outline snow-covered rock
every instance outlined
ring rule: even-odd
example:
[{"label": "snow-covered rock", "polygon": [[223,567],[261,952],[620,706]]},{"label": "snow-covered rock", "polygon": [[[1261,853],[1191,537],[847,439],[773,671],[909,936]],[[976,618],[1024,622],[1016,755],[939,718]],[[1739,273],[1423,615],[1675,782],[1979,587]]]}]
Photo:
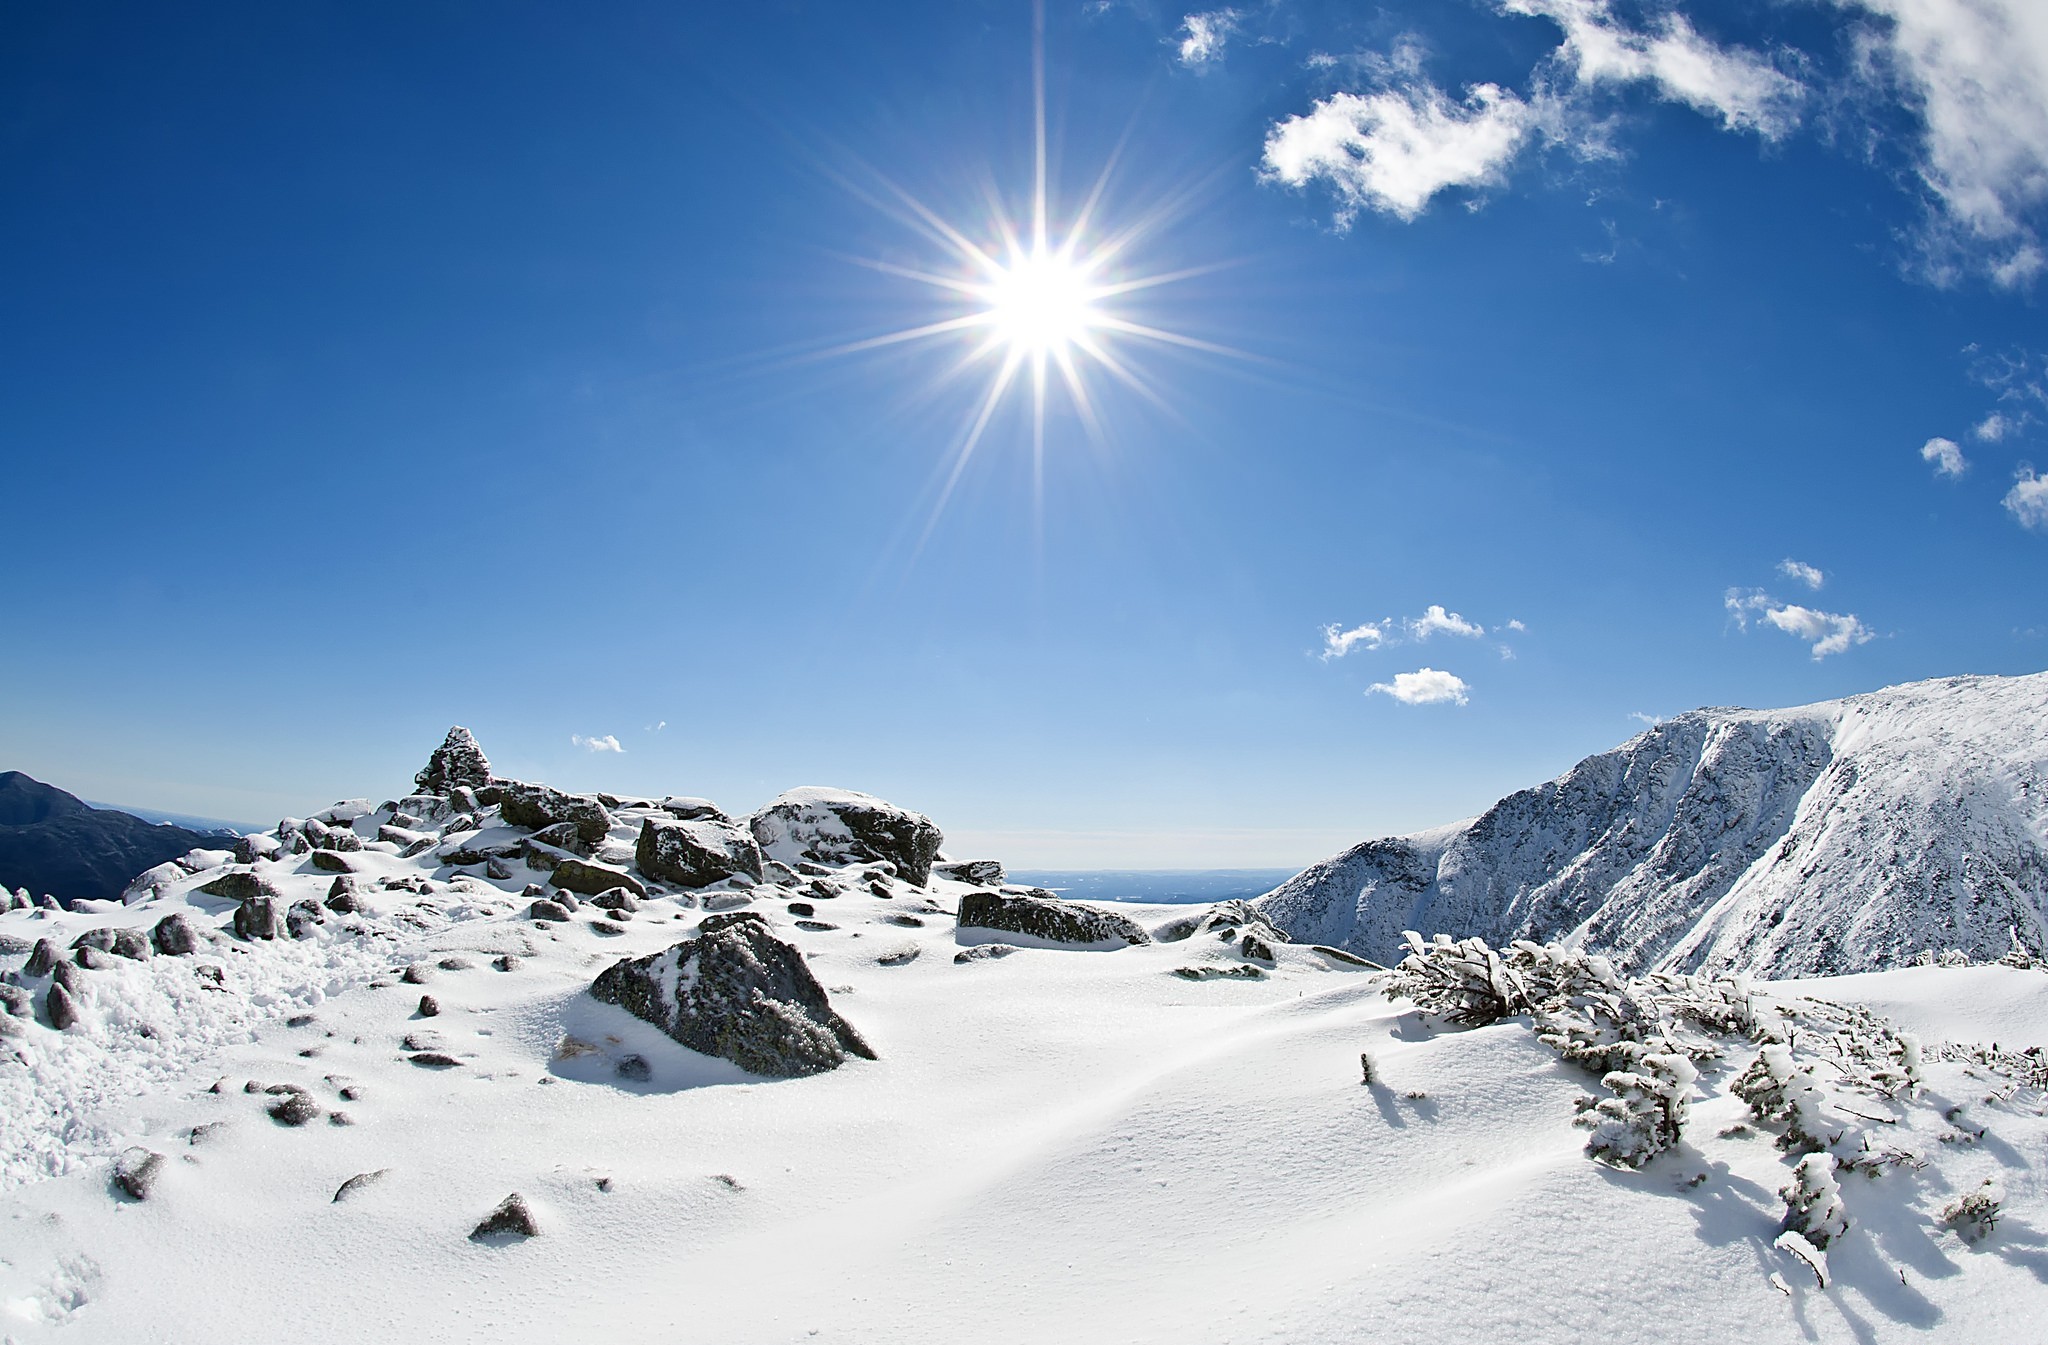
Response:
[{"label": "snow-covered rock", "polygon": [[1057,944],[1118,947],[1152,942],[1146,931],[1128,916],[1085,904],[1062,901],[1043,889],[1028,891],[971,891],[960,897],[956,923],[963,929],[1003,931]]},{"label": "snow-covered rock", "polygon": [[759,881],[764,875],[763,860],[759,844],[749,830],[723,818],[669,821],[646,817],[636,844],[636,864],[641,872],[655,879],[685,887],[702,887],[741,873]]},{"label": "snow-covered rock", "polygon": [[806,786],[785,792],[747,820],[764,856],[793,865],[804,861],[836,865],[863,861],[890,862],[905,881],[922,888],[928,881],[943,840],[940,830],[927,817],[862,793]]},{"label": "snow-covered rock", "polygon": [[1833,974],[1902,965],[1923,949],[1958,949],[1986,961],[2020,946],[2037,956],[2048,950],[2048,675],[1940,679],[1783,711],[1701,709],[1674,718],[1540,786],[1507,797],[1475,819],[1415,835],[1366,842],[1298,874],[1257,904],[1296,939],[1337,945],[1385,962],[1399,955],[1403,929],[1484,938],[1497,945],[1524,937],[1605,952],[1626,969],[1735,970],[1770,976]]}]

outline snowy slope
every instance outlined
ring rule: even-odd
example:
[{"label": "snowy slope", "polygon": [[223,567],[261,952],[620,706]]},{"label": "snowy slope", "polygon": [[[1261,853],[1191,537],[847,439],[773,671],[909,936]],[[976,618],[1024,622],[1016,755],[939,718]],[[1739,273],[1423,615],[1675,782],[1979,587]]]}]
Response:
[{"label": "snowy slope", "polygon": [[1776,976],[1829,974],[1902,965],[1924,949],[1958,949],[1993,960],[2018,943],[2038,955],[2048,938],[2048,676],[1946,678],[1784,711],[1701,709],[1662,723],[1615,749],[1586,759],[1557,780],[1507,797],[1477,818],[1432,832],[1368,842],[1305,870],[1263,899],[1263,909],[1298,939],[1335,943],[1381,961],[1396,956],[1402,930],[1565,942],[1608,953],[1625,967],[1745,972]]},{"label": "snowy slope", "polygon": [[[956,961],[1001,937],[948,919],[968,886],[939,877],[918,889],[863,863],[778,882],[653,891],[629,920],[532,921],[520,890],[542,876],[512,862],[507,880],[439,860],[523,832],[486,818],[409,859],[379,840],[347,855],[366,908],[293,938],[238,940],[201,884],[246,867],[288,902],[325,895],[334,878],[301,853],[234,867],[206,854],[123,909],[0,914],[4,948],[185,913],[211,936],[195,956],[116,960],[80,973],[82,1020],[67,1031],[21,1023],[0,1053],[0,1338],[21,1342],[689,1340],[727,1342],[1533,1341],[2022,1339],[2048,1303],[2048,1094],[1963,1058],[1936,1059],[1935,1040],[2048,1039],[2048,973],[2003,967],[1931,968],[1769,990],[1784,1001],[1831,989],[1929,1019],[1927,1083],[1886,1133],[1923,1166],[1845,1182],[1854,1231],[1833,1249],[1827,1290],[1772,1245],[1789,1165],[1727,1089],[1743,1053],[1703,1075],[1684,1146],[1631,1173],[1588,1161],[1573,1101],[1599,1084],[1512,1022],[1454,1032],[1387,998],[1385,976],[1307,946],[1279,945],[1269,963],[1207,933],[1181,939],[1190,908],[1122,906],[1163,941],[1097,952],[1038,945]],[[585,992],[598,970],[681,939],[714,907],[755,910],[796,947],[879,1057],[806,1079],[766,1080],[695,1053]],[[2001,1181],[2006,1215],[1992,1239],[1970,1246],[1937,1222],[1940,1207],[1990,1176]],[[278,1124],[246,1083],[296,1085],[349,1123]],[[533,1208],[539,1237],[480,1244],[470,1228],[514,1190]],[[122,1199],[109,1174],[130,1145],[168,1158],[148,1200]],[[625,804],[599,853],[619,853],[644,806]],[[411,1062],[423,1045],[460,1062],[444,1069]],[[1380,1082],[1360,1085],[1359,1052],[1372,1052]],[[370,837],[388,810],[353,821]],[[618,1072],[636,1054],[648,1077]]]}]

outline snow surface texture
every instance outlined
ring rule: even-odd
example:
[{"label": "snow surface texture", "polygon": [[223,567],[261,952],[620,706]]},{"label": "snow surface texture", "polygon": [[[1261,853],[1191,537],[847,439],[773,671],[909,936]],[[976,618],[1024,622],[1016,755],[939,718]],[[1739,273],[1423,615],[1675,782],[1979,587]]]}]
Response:
[{"label": "snow surface texture", "polygon": [[1260,900],[1268,916],[1299,940],[1331,943],[1386,963],[1400,957],[1402,930],[1480,937],[1498,945],[1522,938],[1604,952],[1625,970],[1736,971],[1777,978],[1874,970],[1907,964],[1920,951],[1958,949],[1983,962],[2019,946],[2040,956],[2048,936],[2048,673],[2016,678],[1964,677],[1919,683],[1784,711],[1701,709],[1674,718],[1538,787],[1509,796],[1475,819],[1411,836],[1371,841],[1309,868]]},{"label": "snow surface texture", "polygon": [[[724,1342],[1199,1341],[1870,1341],[2027,1338],[2048,1303],[2048,1105],[2015,1043],[2048,1036],[2048,973],[2003,966],[1938,967],[1754,990],[1761,1018],[1791,1006],[1793,1064],[1820,1061],[1849,1008],[1801,1007],[1800,995],[1879,1002],[1926,1033],[1919,1085],[1886,1098],[1828,1078],[1816,1124],[1860,1126],[1907,1157],[1836,1177],[1847,1230],[1808,1260],[1788,1243],[1786,1190],[1800,1161],[1731,1089],[1767,1043],[1725,1030],[1680,1107],[1677,1139],[1633,1170],[1588,1160],[1580,1099],[1609,1087],[1516,1016],[1458,1029],[1387,993],[1394,978],[1308,945],[1282,942],[1241,907],[1120,906],[1156,940],[1113,950],[996,944],[949,918],[973,885],[942,877],[916,888],[873,861],[833,864],[792,852],[766,874],[683,892],[654,883],[623,921],[584,902],[563,922],[527,918],[552,852],[491,815],[412,799],[321,814],[360,850],[298,850],[303,823],[252,841],[246,865],[216,853],[139,886],[126,909],[0,915],[7,948],[185,913],[203,937],[194,956],[100,957],[74,973],[83,1017],[67,1032],[11,1012],[0,1060],[0,1337],[19,1342],[700,1340]],[[672,947],[713,910],[754,911],[795,948],[878,1055],[814,1077],[771,1082],[691,1050],[586,991],[607,966]],[[228,902],[196,889],[239,871],[270,887],[305,938],[234,939]],[[660,803],[602,798],[612,825],[597,854],[622,857]],[[342,856],[363,909],[302,918],[337,880],[313,855]],[[1727,994],[1618,987],[1656,1006]],[[1803,1229],[1833,1217],[1816,1167]],[[1541,1013],[1577,1011],[1577,970],[1552,979],[1571,993]]]}]

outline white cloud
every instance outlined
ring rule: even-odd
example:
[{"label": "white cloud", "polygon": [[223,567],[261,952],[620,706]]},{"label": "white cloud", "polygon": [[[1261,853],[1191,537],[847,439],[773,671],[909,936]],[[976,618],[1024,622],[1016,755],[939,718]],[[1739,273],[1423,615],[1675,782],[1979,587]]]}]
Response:
[{"label": "white cloud", "polygon": [[1919,452],[1924,461],[1933,464],[1937,475],[1952,478],[1961,476],[1967,468],[1967,462],[1958,445],[1951,440],[1941,437],[1929,438]]},{"label": "white cloud", "polygon": [[1272,127],[1265,142],[1261,177],[1297,188],[1325,180],[1340,198],[1335,227],[1347,229],[1361,209],[1375,210],[1406,221],[1416,218],[1436,194],[1451,187],[1476,187],[1496,184],[1540,119],[1538,111],[1515,94],[1490,83],[1474,86],[1458,104],[1425,79],[1406,86],[1367,94],[1338,93],[1317,102],[1310,112],[1283,120]]},{"label": "white cloud", "polygon": [[1470,638],[1482,637],[1485,633],[1484,628],[1455,613],[1449,613],[1441,604],[1431,604],[1422,617],[1412,619],[1406,623],[1412,638],[1418,641],[1426,640],[1435,633],[1444,633]]},{"label": "white cloud", "polygon": [[1818,590],[1824,585],[1825,573],[1816,567],[1787,557],[1779,563],[1778,570],[1784,576],[1802,583],[1811,590]]},{"label": "white cloud", "polygon": [[1745,631],[1753,615],[1778,630],[1809,642],[1813,659],[1819,660],[1875,638],[1875,633],[1854,615],[1830,613],[1794,604],[1782,604],[1762,590],[1729,589],[1723,604]]},{"label": "white cloud", "polygon": [[1377,623],[1367,623],[1346,631],[1335,623],[1324,626],[1325,647],[1321,656],[1325,660],[1342,657],[1359,648],[1374,650],[1381,648],[1387,641],[1387,630],[1391,623],[1385,621]]},{"label": "white cloud", "polygon": [[1383,693],[1405,704],[1414,705],[1451,703],[1462,705],[1468,704],[1468,684],[1454,674],[1425,667],[1413,672],[1396,674],[1391,683],[1377,683],[1368,688],[1368,694]]},{"label": "white cloud", "polygon": [[1518,633],[1525,633],[1527,629],[1526,625],[1519,619],[1511,619],[1505,625],[1504,629]]},{"label": "white cloud", "polygon": [[571,740],[572,744],[594,753],[623,753],[624,749],[615,736],[607,735],[592,737],[581,735],[572,735]]},{"label": "white cloud", "polygon": [[1566,36],[1554,59],[1581,85],[1648,83],[1663,97],[1715,117],[1728,129],[1748,129],[1774,140],[1795,127],[1803,86],[1751,51],[1722,47],[1701,36],[1683,15],[1674,11],[1654,17],[1648,30],[1635,30],[1616,19],[1607,0],[1496,0],[1503,12],[1550,19]]},{"label": "white cloud", "polygon": [[2001,413],[1993,412],[1975,426],[1972,432],[1975,438],[1984,442],[1997,442],[2017,428],[2013,422]]},{"label": "white cloud", "polygon": [[1179,59],[1182,64],[1191,67],[1200,67],[1220,58],[1228,39],[1239,27],[1242,17],[1240,10],[1226,9],[1190,14],[1183,19],[1180,31],[1185,35],[1179,45]]},{"label": "white cloud", "polygon": [[1641,712],[1630,712],[1627,717],[1642,723],[1647,727],[1653,728],[1665,722],[1663,717]]},{"label": "white cloud", "polygon": [[1982,271],[2003,287],[2025,285],[2048,265],[2041,236],[2043,209],[2048,206],[2048,7],[2039,0],[1835,0],[1882,18],[1880,30],[1864,34],[1863,54],[1868,73],[1892,76],[1921,118],[1920,172],[1941,220],[1929,242],[1935,279],[1950,279],[1959,267]]},{"label": "white cloud", "polygon": [[2039,477],[2030,466],[2022,466],[2016,475],[2015,482],[2003,500],[2004,506],[2022,526],[2037,530],[2048,531],[2048,478]]}]

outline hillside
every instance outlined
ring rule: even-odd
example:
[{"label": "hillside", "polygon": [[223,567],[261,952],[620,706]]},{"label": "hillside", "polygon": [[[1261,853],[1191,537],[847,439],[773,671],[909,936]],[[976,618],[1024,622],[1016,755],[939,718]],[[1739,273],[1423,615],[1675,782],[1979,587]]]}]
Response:
[{"label": "hillside", "polygon": [[2048,945],[2048,675],[1938,679],[1788,710],[1697,709],[1660,724],[1613,750],[1587,758],[1558,779],[1507,797],[1473,820],[1411,836],[1370,841],[1305,870],[1259,901],[1263,910],[1297,938],[1336,944],[1379,961],[1397,957],[1402,929],[1489,939],[1557,940],[1610,955],[1624,968],[1729,971],[1776,977],[1848,973],[1906,964],[1925,950],[1957,949],[1989,961],[2018,945],[2037,955]]},{"label": "hillside", "polygon": [[47,893],[63,901],[116,898],[139,872],[202,846],[222,844],[224,838],[175,826],[154,824],[123,812],[94,808],[69,793],[17,771],[0,772],[0,887],[26,890],[37,897]]}]

